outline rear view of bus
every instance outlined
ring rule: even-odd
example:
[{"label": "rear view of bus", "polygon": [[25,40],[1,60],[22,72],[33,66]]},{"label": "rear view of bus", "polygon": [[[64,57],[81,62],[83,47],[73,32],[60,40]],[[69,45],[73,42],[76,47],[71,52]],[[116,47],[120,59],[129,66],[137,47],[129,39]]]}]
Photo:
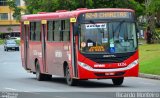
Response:
[{"label": "rear view of bus", "polygon": [[77,21],[75,28],[77,27],[76,33],[78,37],[78,54],[77,59],[78,71],[75,71],[75,74],[78,73],[78,78],[83,79],[112,79],[114,85],[120,85],[123,83],[124,77],[130,77],[134,76],[137,77],[138,75],[138,54],[137,43],[136,26],[134,14],[134,11],[129,9],[122,9],[114,10],[116,9],[111,9],[109,10],[105,11],[100,11],[88,12],[82,13],[78,16]]}]

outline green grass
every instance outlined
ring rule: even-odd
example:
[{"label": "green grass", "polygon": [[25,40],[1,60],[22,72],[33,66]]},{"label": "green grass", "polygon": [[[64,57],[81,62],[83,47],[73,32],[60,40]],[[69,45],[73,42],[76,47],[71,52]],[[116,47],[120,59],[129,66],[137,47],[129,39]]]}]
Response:
[{"label": "green grass", "polygon": [[0,45],[4,44],[4,40],[0,39]]},{"label": "green grass", "polygon": [[139,48],[140,53],[139,51],[140,64],[140,72],[142,73],[151,74],[160,75],[160,44],[143,44],[145,45],[140,45]]},{"label": "green grass", "polygon": [[20,44],[20,40],[16,40],[16,42],[19,46]]},{"label": "green grass", "polygon": [[[0,39],[0,45],[4,44],[5,40],[4,39]],[[18,45],[20,45],[20,40],[15,40]]]}]

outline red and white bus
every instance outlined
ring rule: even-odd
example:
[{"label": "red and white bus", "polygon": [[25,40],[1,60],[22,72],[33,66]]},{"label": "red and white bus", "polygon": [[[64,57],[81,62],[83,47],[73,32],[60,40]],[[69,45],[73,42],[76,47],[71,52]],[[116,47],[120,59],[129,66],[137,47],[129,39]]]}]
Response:
[{"label": "red and white bus", "polygon": [[112,79],[114,85],[120,85],[123,83],[124,77],[138,77],[138,70],[139,66],[138,61],[138,50],[136,26],[136,22],[133,10],[129,9],[108,8],[100,9],[93,9],[81,8],[73,11],[60,10],[52,13],[42,12],[37,14],[27,15],[22,16],[21,23],[21,50],[22,64],[24,68],[28,71],[36,74],[37,80],[41,80],[50,79],[52,75],[56,75],[65,77],[68,85],[76,85],[77,81],[85,79]]}]

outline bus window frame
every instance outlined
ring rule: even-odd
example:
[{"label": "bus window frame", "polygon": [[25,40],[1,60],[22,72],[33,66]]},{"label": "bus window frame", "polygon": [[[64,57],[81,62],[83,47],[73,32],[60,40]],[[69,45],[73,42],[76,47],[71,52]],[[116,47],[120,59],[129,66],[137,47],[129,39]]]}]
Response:
[{"label": "bus window frame", "polygon": [[[63,29],[65,30],[62,30],[62,21],[64,21],[68,20],[69,21],[69,19],[68,18],[66,19],[58,19],[60,20],[56,19],[53,19],[47,20],[47,42],[70,42],[71,40],[71,36],[70,38],[71,33],[71,29],[69,28],[71,28],[70,21],[69,23],[68,21],[69,29],[68,27],[69,36],[68,34],[69,40],[67,41],[61,40],[63,39],[62,35],[63,36],[62,32],[66,32],[68,30]],[[53,22],[58,21],[61,23],[60,26],[60,31],[59,29],[60,35],[59,33],[60,37],[60,40],[59,41],[55,41],[55,39],[51,41],[49,40],[48,39],[49,32],[48,27],[48,22],[53,21],[51,22],[55,21]],[[54,30],[54,34],[56,30],[57,31],[56,29],[55,31],[55,26],[53,32]],[[54,25],[56,26],[55,22]],[[55,38],[55,37],[54,36],[54,38]]]},{"label": "bus window frame", "polygon": [[[125,20],[125,22],[130,22],[135,23],[136,28],[135,26],[136,30],[137,29],[135,16],[134,12],[130,12],[132,13],[132,17],[130,18],[124,18],[110,19],[95,19],[85,20],[85,18],[83,18],[83,15],[86,13],[82,13],[78,16],[77,20],[78,18],[78,22],[76,23],[78,27],[78,32],[77,36],[81,36],[80,35],[80,31],[79,26],[80,24],[91,23],[90,21],[94,20],[95,23],[98,23],[96,22],[100,23],[104,23],[104,21],[107,22],[113,22],[114,20],[114,22],[118,21],[116,22],[120,21]],[[138,44],[137,31],[136,34],[137,47],[136,47],[134,52],[127,52],[129,53],[133,53],[137,51],[138,49]],[[79,43],[78,47],[78,51],[80,51],[80,38],[78,37],[78,45]],[[116,53],[113,55],[121,54],[125,54],[123,53]],[[86,54],[87,56],[87,53],[85,53],[79,52],[82,54]],[[104,55],[109,55],[107,54],[101,54]],[[89,53],[88,55],[90,55]]]},{"label": "bus window frame", "polygon": [[[41,42],[41,38],[42,34],[41,35],[42,31],[42,25],[40,20],[36,20],[38,21],[30,21],[29,28],[29,41],[34,42]],[[36,40],[36,36],[35,35],[35,40],[32,40],[31,37],[32,36],[31,29],[31,23],[36,23],[34,24],[39,23],[40,23],[40,28],[39,26],[40,32],[39,31],[40,34],[40,40]],[[36,25],[35,24],[34,31],[36,35],[36,27],[35,29]]]}]

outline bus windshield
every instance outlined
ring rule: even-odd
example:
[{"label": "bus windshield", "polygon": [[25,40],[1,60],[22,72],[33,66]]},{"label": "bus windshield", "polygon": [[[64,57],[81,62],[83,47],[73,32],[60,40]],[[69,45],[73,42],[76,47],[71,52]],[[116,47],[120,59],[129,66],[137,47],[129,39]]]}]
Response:
[{"label": "bus windshield", "polygon": [[82,53],[105,53],[109,54],[114,53],[120,53],[133,52],[136,50],[137,46],[136,31],[135,24],[134,22],[116,21],[115,22],[97,23],[92,23],[94,22],[82,24],[80,26],[80,35],[79,48]]}]

